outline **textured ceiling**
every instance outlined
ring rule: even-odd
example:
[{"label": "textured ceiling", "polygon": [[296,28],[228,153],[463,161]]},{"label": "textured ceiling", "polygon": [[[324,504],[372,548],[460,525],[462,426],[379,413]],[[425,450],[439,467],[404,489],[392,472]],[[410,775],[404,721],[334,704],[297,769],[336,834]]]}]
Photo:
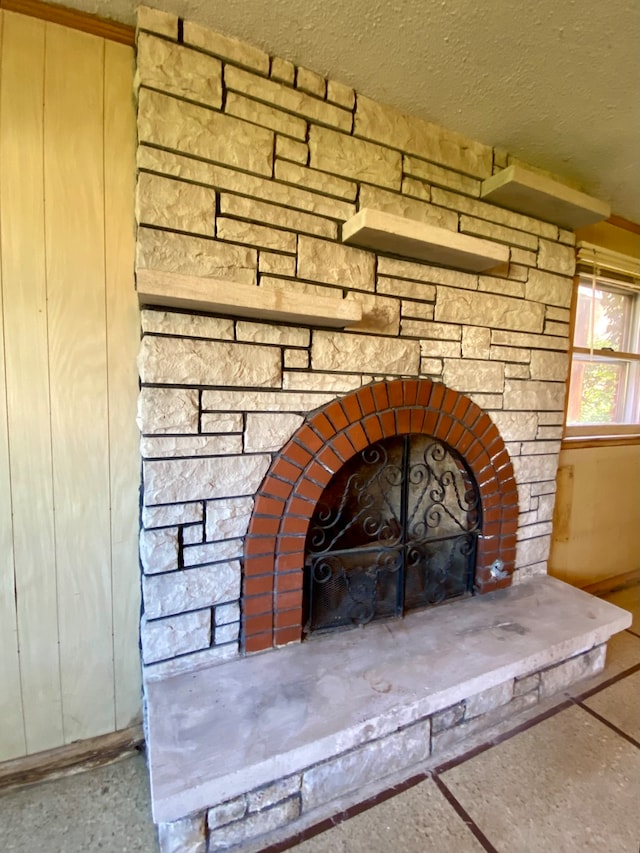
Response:
[{"label": "textured ceiling", "polygon": [[[242,39],[355,88],[360,92],[491,145],[501,146],[519,158],[578,183],[586,191],[611,203],[615,214],[640,222],[640,3],[636,0],[538,0],[534,3],[512,0],[363,0],[156,0],[148,3]],[[135,0],[62,0],[66,4],[127,23],[134,23]]]}]

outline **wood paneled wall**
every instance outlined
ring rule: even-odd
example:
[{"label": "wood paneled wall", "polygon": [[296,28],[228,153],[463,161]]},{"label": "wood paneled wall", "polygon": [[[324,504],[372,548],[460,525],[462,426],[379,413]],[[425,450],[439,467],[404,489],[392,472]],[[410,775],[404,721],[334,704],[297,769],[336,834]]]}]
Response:
[{"label": "wood paneled wall", "polygon": [[0,438],[0,761],[125,728],[140,719],[138,639],[139,595],[137,533],[139,467],[135,415],[138,314],[133,285],[135,139],[132,48],[20,14],[0,11]]}]

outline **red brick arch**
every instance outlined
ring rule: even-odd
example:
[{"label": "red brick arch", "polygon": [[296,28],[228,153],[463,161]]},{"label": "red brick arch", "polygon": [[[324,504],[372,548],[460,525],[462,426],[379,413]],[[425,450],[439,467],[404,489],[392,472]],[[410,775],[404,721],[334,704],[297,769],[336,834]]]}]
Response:
[{"label": "red brick arch", "polygon": [[[304,550],[307,531],[316,504],[332,477],[352,456],[380,439],[412,433],[431,435],[453,448],[464,458],[478,483],[482,509],[482,531],[478,541],[475,576],[475,591],[482,593],[510,585],[515,559],[518,501],[512,463],[501,436],[489,416],[465,395],[426,380],[398,380],[368,385],[333,402],[308,416],[274,461],[257,494],[245,544],[243,590],[243,651],[252,652],[301,640]],[[508,577],[496,580],[489,570],[496,559],[502,560]]]}]

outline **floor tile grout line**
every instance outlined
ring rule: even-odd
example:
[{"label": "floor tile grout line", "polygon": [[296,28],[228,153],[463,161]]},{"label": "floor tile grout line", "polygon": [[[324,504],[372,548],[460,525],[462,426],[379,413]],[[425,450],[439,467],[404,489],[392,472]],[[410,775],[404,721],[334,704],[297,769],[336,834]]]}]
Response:
[{"label": "floor tile grout line", "polygon": [[567,709],[572,706],[572,701],[568,698],[548,709],[535,717],[520,724],[514,728],[499,734],[487,741],[471,749],[467,752],[436,766],[432,772],[439,774],[454,768],[523,732]]},{"label": "floor tile grout line", "polygon": [[612,730],[617,734],[622,737],[638,749],[640,749],[640,742],[638,741],[608,720],[603,716],[578,700],[574,700],[574,704],[585,711]]},{"label": "floor tile grout line", "polygon": [[625,630],[625,631],[635,637],[636,637],[640,638],[640,633],[639,633],[635,631],[630,628],[626,629]]},{"label": "floor tile grout line", "polygon": [[488,853],[500,853],[492,844],[450,789],[434,770],[430,775],[440,792],[462,820],[469,830]]}]

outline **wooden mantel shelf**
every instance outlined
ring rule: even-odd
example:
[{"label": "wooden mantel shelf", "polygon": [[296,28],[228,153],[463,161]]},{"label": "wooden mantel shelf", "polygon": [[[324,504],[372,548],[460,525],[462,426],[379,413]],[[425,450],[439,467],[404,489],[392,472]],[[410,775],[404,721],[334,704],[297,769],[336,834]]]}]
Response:
[{"label": "wooden mantel shelf", "polygon": [[611,214],[610,206],[606,203],[539,173],[527,169],[519,165],[513,164],[482,183],[481,197],[489,202],[572,230],[607,219]]},{"label": "wooden mantel shelf", "polygon": [[483,272],[509,262],[509,248],[504,245],[434,226],[415,220],[371,209],[365,208],[343,224],[342,238],[345,243],[457,269],[474,272]]},{"label": "wooden mantel shelf", "polygon": [[254,285],[240,284],[236,282],[197,276],[146,269],[139,269],[137,273],[137,285],[138,299],[141,306],[158,306],[189,309],[239,317],[274,320],[305,325],[317,325],[336,328],[344,328],[362,320],[362,308],[358,303],[340,298],[267,290]]}]

